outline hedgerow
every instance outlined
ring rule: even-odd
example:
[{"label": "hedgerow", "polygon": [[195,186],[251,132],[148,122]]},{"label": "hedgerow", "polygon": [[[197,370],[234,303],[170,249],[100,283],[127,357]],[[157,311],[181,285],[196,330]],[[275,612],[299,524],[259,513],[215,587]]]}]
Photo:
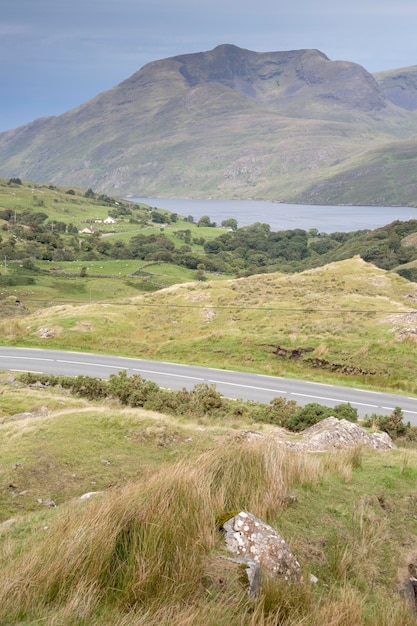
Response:
[{"label": "hedgerow", "polygon": [[[113,374],[106,380],[85,376],[70,377],[33,373],[22,373],[19,378],[20,382],[27,385],[40,384],[46,386],[60,386],[81,397],[93,400],[114,399],[126,406],[138,407],[175,416],[187,416],[191,418],[209,417],[218,419],[234,417],[241,418],[260,423],[266,423],[282,427],[295,432],[299,432],[330,416],[355,422],[358,420],[357,410],[348,403],[343,403],[332,408],[315,403],[311,403],[301,407],[294,401],[277,396],[268,404],[230,400],[224,397],[216,390],[215,386],[204,383],[196,385],[192,390],[182,389],[178,391],[163,389],[153,382],[144,380],[139,374],[128,376],[126,371],[121,371],[117,374]],[[417,428],[404,424],[402,411],[398,406],[390,416],[373,415],[364,419],[364,425],[386,431],[394,440],[400,437],[409,440],[417,440]]]}]

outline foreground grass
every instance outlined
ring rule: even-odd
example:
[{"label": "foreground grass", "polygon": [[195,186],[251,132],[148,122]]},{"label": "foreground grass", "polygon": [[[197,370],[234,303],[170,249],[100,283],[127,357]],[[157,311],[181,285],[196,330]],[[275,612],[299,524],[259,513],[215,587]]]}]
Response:
[{"label": "foreground grass", "polygon": [[[417,451],[400,449],[386,452],[358,449],[322,454],[298,454],[265,438],[251,443],[241,436],[242,429],[258,429],[258,425],[229,419],[218,422],[203,418],[199,423],[135,409],[125,409],[113,402],[99,403],[72,398],[61,390],[14,387],[5,379],[0,390],[3,401],[0,428],[1,521],[0,537],[0,624],[131,625],[261,625],[408,626],[417,623],[408,605],[399,592],[408,576],[408,563],[416,564],[417,515]],[[227,561],[218,521],[240,510],[248,510],[272,524],[285,537],[302,566],[303,582],[295,588],[265,579],[259,599],[250,602],[238,571]],[[90,500],[80,501],[79,496],[88,491],[102,492]],[[310,583],[310,573],[318,578],[317,584]],[[56,507],[46,506],[52,498]]]},{"label": "foreground grass", "polygon": [[179,456],[203,449],[213,442],[212,437],[224,434],[224,427],[213,424],[196,433],[194,423],[182,424],[169,417],[148,411],[123,409],[115,402],[90,403],[58,390],[51,389],[47,391],[10,386],[6,381],[0,387],[2,402],[0,412],[0,473],[4,487],[0,492],[0,522],[23,511],[37,511],[45,501],[53,500],[58,505],[87,492],[105,489],[115,484],[123,484],[132,479],[137,479],[161,464],[175,462]]}]

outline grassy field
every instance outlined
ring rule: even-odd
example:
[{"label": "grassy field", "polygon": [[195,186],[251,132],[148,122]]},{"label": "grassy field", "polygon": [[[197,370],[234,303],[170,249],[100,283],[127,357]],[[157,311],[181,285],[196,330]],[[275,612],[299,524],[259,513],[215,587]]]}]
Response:
[{"label": "grassy field", "polygon": [[[13,300],[23,303],[27,311],[35,312],[41,309],[64,303],[73,304],[115,302],[131,298],[142,292],[154,291],[182,283],[194,282],[196,278],[196,271],[170,263],[158,262],[146,262],[138,260],[103,260],[99,261],[85,261],[61,262],[37,261],[36,265],[40,270],[29,274],[35,279],[33,284],[0,287],[0,316],[4,315],[4,305]],[[225,280],[229,275],[204,272],[204,278],[215,281]],[[21,263],[10,261],[7,266],[6,276],[17,266]],[[5,275],[4,266],[0,271],[0,276]]]},{"label": "grassy field", "polygon": [[[358,449],[318,454],[294,453],[266,439],[251,443],[241,436],[242,430],[260,430],[266,436],[272,427],[234,418],[222,421],[178,419],[137,409],[124,409],[114,401],[90,402],[71,396],[58,388],[25,388],[4,377],[0,379],[1,408],[0,421],[0,571],[0,624],[126,625],[289,626],[328,624],[335,626],[412,626],[417,621],[400,592],[409,576],[408,564],[417,564],[416,487],[416,450],[397,449],[386,452]],[[239,572],[228,560],[218,520],[238,510],[248,510],[270,523],[285,537],[301,566],[304,581],[295,587],[265,579],[257,601],[249,600]],[[86,492],[100,492],[86,502],[79,499]],[[312,574],[319,580],[315,585],[309,581]]]},{"label": "grassy field", "polygon": [[[20,275],[25,274],[23,284],[0,284],[0,315],[10,315],[10,301],[14,299],[23,302],[29,312],[60,303],[91,303],[132,297],[141,292],[154,291],[177,283],[195,280],[195,271],[168,263],[151,263],[138,260],[84,260],[80,251],[80,260],[70,261],[60,261],[32,259],[33,271],[21,269],[28,254],[13,231],[16,221],[24,219],[20,215],[45,214],[49,223],[56,222],[78,230],[77,239],[81,248],[93,235],[80,233],[84,228],[94,225],[102,241],[119,241],[126,244],[136,235],[164,234],[178,248],[185,244],[181,231],[187,231],[194,250],[199,253],[202,249],[201,239],[208,240],[224,233],[224,229],[201,227],[178,216],[176,222],[171,222],[167,212],[157,210],[162,215],[167,214],[166,223],[154,223],[151,218],[153,208],[104,195],[90,194],[83,189],[37,184],[26,180],[17,184],[0,178],[0,211],[12,212],[15,218],[8,222],[0,218],[2,232],[0,241],[5,244],[12,240],[14,246],[23,248],[17,261],[5,253],[0,262],[0,278],[4,281],[11,279],[18,283]],[[105,224],[104,220],[114,211],[120,211],[115,224]],[[63,245],[75,237],[71,230],[62,236]],[[210,278],[214,280],[220,277],[213,274]]]},{"label": "grassy field", "polygon": [[[170,223],[169,212],[143,204],[134,203],[126,199],[96,194],[92,197],[86,195],[86,190],[75,187],[67,187],[43,184],[22,180],[20,184],[9,184],[9,180],[0,178],[0,210],[8,209],[20,213],[26,210],[45,213],[49,216],[49,220],[73,224],[79,231],[89,225],[94,224],[103,235],[125,240],[138,233],[151,232],[163,232],[173,240],[178,239],[174,232],[187,229],[195,236],[207,238],[218,236],[225,229],[209,227],[198,227],[196,223],[184,221],[184,216],[178,216],[178,221]],[[116,210],[123,206],[132,213],[120,213],[115,223],[107,224],[103,221],[109,216],[109,212]],[[152,209],[167,216],[166,223],[155,223],[150,218]]]},{"label": "grassy field", "polygon": [[[404,393],[417,394],[414,372],[417,366],[415,312],[417,293],[415,285],[393,273],[378,269],[356,258],[292,275],[268,274],[239,279],[187,283],[132,297],[120,287],[120,294],[106,292],[106,279],[95,278],[74,280],[74,300],[82,295],[85,305],[64,304],[25,314],[25,297],[21,297],[21,307],[15,307],[16,314],[0,321],[2,344],[103,352],[258,372],[370,387]],[[276,354],[278,346],[290,350],[308,350],[299,358],[279,358]],[[41,339],[42,329],[49,329],[49,339]],[[151,266],[148,270],[155,271],[158,266]]]}]

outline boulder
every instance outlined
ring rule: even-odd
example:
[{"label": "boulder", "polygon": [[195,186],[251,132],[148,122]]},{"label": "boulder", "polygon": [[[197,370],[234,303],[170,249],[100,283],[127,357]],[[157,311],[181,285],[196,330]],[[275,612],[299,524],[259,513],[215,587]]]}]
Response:
[{"label": "boulder", "polygon": [[245,431],[239,436],[245,438],[248,442],[269,438],[296,451],[311,452],[322,452],[364,446],[383,451],[392,449],[396,447],[390,436],[386,433],[370,433],[357,424],[349,421],[331,416],[306,429],[301,433],[302,439],[292,440],[290,439],[293,434],[281,428],[267,435],[252,431]]},{"label": "boulder", "polygon": [[254,600],[257,598],[260,589],[261,583],[261,574],[260,565],[251,558],[247,557],[238,557],[234,559],[229,559],[233,562],[244,568],[249,583],[248,592],[249,597]]},{"label": "boulder", "polygon": [[223,524],[226,535],[226,548],[240,558],[249,559],[260,566],[261,571],[275,578],[281,578],[288,582],[301,582],[301,568],[284,539],[275,529],[249,512],[242,511]]},{"label": "boulder", "polygon": [[344,419],[338,419],[334,417],[329,417],[308,428],[302,433],[303,441],[297,447],[309,451],[324,451],[344,448],[345,449],[362,445],[380,450],[387,450],[395,448],[395,444],[387,433],[369,433],[357,424]]}]

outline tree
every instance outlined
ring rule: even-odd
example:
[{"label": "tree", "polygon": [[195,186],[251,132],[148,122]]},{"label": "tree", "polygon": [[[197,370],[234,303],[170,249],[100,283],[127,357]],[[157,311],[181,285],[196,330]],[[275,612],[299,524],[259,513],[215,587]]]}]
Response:
[{"label": "tree", "polygon": [[221,226],[225,228],[228,228],[234,231],[237,230],[238,224],[237,220],[234,218],[227,218],[221,222]]},{"label": "tree", "polygon": [[207,254],[216,254],[223,250],[224,250],[224,248],[221,243],[218,239],[214,239],[205,242],[203,248],[204,246],[204,249]]},{"label": "tree", "polygon": [[200,227],[212,227],[213,225],[211,221],[209,216],[205,215],[204,215],[200,217],[197,223],[197,226]]},{"label": "tree", "polygon": [[[199,281],[205,281],[206,279],[206,277],[203,269],[197,269],[195,273],[196,280]],[[199,265],[201,265],[200,263]]]},{"label": "tree", "polygon": [[25,258],[22,263],[22,267],[27,270],[34,271],[37,269],[32,259],[28,258]]},{"label": "tree", "polygon": [[153,210],[151,213],[151,221],[154,223],[165,223],[166,221],[166,216],[162,213],[158,212],[157,210]]}]

